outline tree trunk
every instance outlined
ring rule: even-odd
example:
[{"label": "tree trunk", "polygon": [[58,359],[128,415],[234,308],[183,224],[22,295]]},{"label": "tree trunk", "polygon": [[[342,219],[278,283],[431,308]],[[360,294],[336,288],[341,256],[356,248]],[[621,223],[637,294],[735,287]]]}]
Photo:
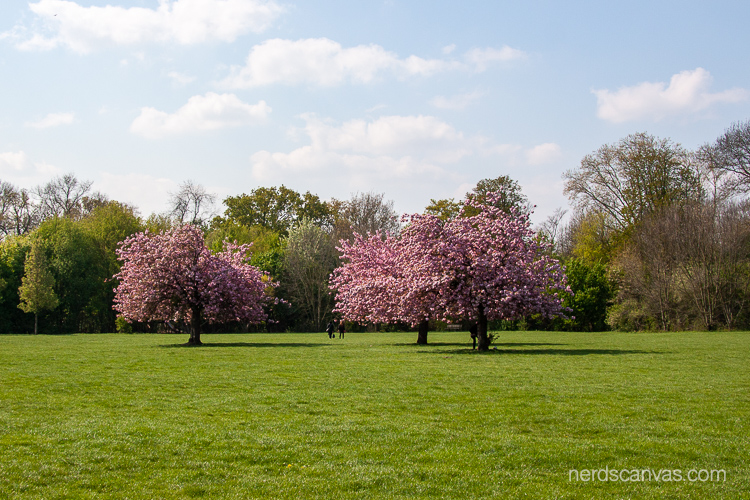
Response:
[{"label": "tree trunk", "polygon": [[478,351],[485,351],[489,350],[490,340],[487,333],[487,324],[488,322],[485,314],[484,307],[481,303],[478,310],[477,330],[478,342]]},{"label": "tree trunk", "polygon": [[35,323],[34,334],[37,335],[38,333],[38,314],[39,313],[35,312]]},{"label": "tree trunk", "polygon": [[190,324],[191,328],[189,340],[187,344],[190,345],[202,345],[200,338],[201,331],[202,313],[201,308],[194,308],[192,312]]},{"label": "tree trunk", "polygon": [[423,345],[428,343],[427,339],[428,337],[428,328],[429,324],[428,320],[424,320],[419,323],[418,332],[418,337],[417,344]]}]

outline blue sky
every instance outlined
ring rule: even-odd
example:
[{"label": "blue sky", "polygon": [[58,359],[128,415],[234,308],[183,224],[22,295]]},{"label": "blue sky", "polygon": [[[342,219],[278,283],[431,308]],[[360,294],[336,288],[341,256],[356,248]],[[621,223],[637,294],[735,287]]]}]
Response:
[{"label": "blue sky", "polygon": [[737,1],[519,2],[458,1],[210,0],[4,0],[0,4],[0,179],[28,188],[70,171],[113,198],[138,205],[143,215],[164,210],[169,192],[188,179],[201,183],[221,199],[260,187],[284,184],[299,191],[343,199],[358,191],[384,192],[402,213],[421,212],[431,198],[460,197],[479,180],[506,174],[517,180],[537,208],[534,220],[541,221],[557,207],[567,206],[561,174],[578,165],[583,156],[632,133],[645,131],[692,149],[719,136],[732,122],[750,119],[749,3]]}]

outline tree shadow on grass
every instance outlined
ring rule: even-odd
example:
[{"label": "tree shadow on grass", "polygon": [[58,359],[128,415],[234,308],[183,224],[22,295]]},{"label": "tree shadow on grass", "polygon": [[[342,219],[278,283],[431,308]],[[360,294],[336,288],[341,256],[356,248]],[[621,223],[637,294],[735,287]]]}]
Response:
[{"label": "tree shadow on grass", "polygon": [[260,342],[256,343],[250,342],[212,342],[210,343],[204,343],[200,345],[192,345],[184,343],[178,344],[169,344],[159,345],[160,348],[204,348],[227,347],[249,347],[254,348],[299,347],[321,347],[328,344],[298,343],[286,343],[282,342],[276,343]]},{"label": "tree shadow on grass", "polygon": [[488,351],[482,352],[477,351],[470,348],[447,351],[419,351],[424,353],[445,354],[465,354],[488,355],[548,355],[571,356],[602,355],[626,355],[643,354],[656,355],[667,354],[670,352],[664,351],[651,351],[637,350],[615,349],[500,349],[492,348]]},{"label": "tree shadow on grass", "polygon": [[[393,346],[408,346],[431,347],[431,346],[438,347],[450,346],[465,347],[470,346],[471,342],[468,343],[464,342],[429,342],[425,345],[416,344],[415,341],[411,343],[401,343],[389,344]],[[518,346],[563,346],[569,344],[557,343],[536,343],[512,342],[510,343],[493,343],[492,346],[520,347]]]}]

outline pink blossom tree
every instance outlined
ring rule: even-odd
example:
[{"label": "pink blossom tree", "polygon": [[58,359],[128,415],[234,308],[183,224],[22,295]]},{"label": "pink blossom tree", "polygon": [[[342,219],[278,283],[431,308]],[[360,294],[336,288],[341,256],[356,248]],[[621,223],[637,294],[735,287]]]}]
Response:
[{"label": "pink blossom tree", "polygon": [[139,233],[124,240],[117,251],[119,260],[124,261],[120,272],[113,277],[120,281],[115,291],[115,308],[127,321],[186,321],[190,326],[189,345],[200,345],[201,327],[204,321],[213,322],[244,321],[257,324],[268,318],[263,307],[273,298],[265,290],[270,286],[275,286],[267,274],[248,264],[250,245],[225,244],[224,251],[214,255],[207,248],[201,230],[191,225],[185,225],[162,234]]},{"label": "pink blossom tree", "polygon": [[332,273],[331,287],[338,292],[336,310],[347,319],[358,321],[388,322],[403,321],[420,326],[418,343],[427,343],[427,322],[431,319],[463,319],[477,321],[480,351],[488,349],[490,340],[487,334],[487,322],[492,319],[514,319],[534,313],[550,316],[563,315],[561,300],[556,293],[567,289],[564,273],[558,261],[545,254],[544,248],[535,238],[527,215],[511,209],[510,214],[490,204],[482,204],[470,200],[464,205],[476,215],[459,217],[446,222],[433,215],[413,215],[406,218],[408,222],[399,239],[374,235],[367,238],[357,235],[351,244],[343,242],[341,247],[343,264]]},{"label": "pink blossom tree", "polygon": [[475,216],[459,217],[446,224],[443,274],[452,277],[446,294],[443,313],[446,318],[459,318],[477,321],[478,345],[479,350],[488,350],[490,342],[487,332],[488,320],[506,319],[511,320],[532,314],[540,314],[545,317],[564,316],[564,311],[559,293],[563,291],[572,293],[567,285],[564,269],[557,260],[549,256],[544,244],[536,239],[530,226],[529,215],[514,209],[506,212],[492,205],[492,195],[488,195],[489,204],[482,204],[469,200],[464,207],[478,210]]}]

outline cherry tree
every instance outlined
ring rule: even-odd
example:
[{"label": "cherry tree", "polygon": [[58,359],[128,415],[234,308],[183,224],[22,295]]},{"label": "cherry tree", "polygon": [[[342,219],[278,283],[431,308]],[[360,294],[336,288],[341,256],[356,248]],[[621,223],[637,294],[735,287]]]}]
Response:
[{"label": "cherry tree", "polygon": [[545,317],[565,316],[559,292],[572,293],[567,285],[563,267],[557,260],[549,256],[545,244],[535,239],[527,213],[521,213],[516,208],[506,212],[490,204],[482,205],[470,200],[465,204],[479,212],[469,217],[459,217],[446,224],[443,247],[444,257],[442,271],[444,276],[451,276],[449,290],[445,295],[443,315],[447,318],[461,318],[477,321],[478,345],[479,350],[488,350],[490,341],[487,333],[488,320],[514,320],[530,314],[540,314]]},{"label": "cherry tree", "polygon": [[432,319],[464,319],[477,321],[480,351],[488,349],[490,340],[487,334],[488,319],[516,319],[528,314],[538,313],[550,317],[564,314],[558,292],[568,290],[563,270],[558,261],[546,255],[544,246],[536,240],[530,226],[529,215],[514,209],[507,212],[492,205],[469,200],[465,205],[474,215],[462,216],[446,222],[434,215],[413,215],[405,218],[407,223],[400,238],[356,235],[352,243],[342,242],[342,265],[331,276],[331,287],[338,292],[336,310],[346,318],[355,321],[405,321],[421,327],[417,343],[427,343],[427,320]]},{"label": "cherry tree", "polygon": [[200,345],[201,326],[204,320],[210,323],[236,321],[259,323],[267,318],[263,306],[273,299],[265,290],[270,286],[275,286],[267,274],[248,264],[250,245],[225,244],[224,250],[214,255],[207,248],[201,230],[191,225],[185,225],[160,234],[145,232],[134,235],[123,241],[117,251],[119,260],[124,261],[121,271],[113,277],[120,281],[115,291],[115,308],[121,317],[129,321],[186,321],[190,326],[189,345]]},{"label": "cherry tree", "polygon": [[399,298],[404,277],[398,266],[397,240],[389,235],[383,237],[378,233],[366,236],[355,232],[352,241],[341,240],[338,249],[342,254],[341,259],[346,263],[334,270],[329,281],[331,289],[336,291],[336,306],[333,312],[339,312],[346,320],[376,323],[398,321],[397,313],[400,302]]}]

